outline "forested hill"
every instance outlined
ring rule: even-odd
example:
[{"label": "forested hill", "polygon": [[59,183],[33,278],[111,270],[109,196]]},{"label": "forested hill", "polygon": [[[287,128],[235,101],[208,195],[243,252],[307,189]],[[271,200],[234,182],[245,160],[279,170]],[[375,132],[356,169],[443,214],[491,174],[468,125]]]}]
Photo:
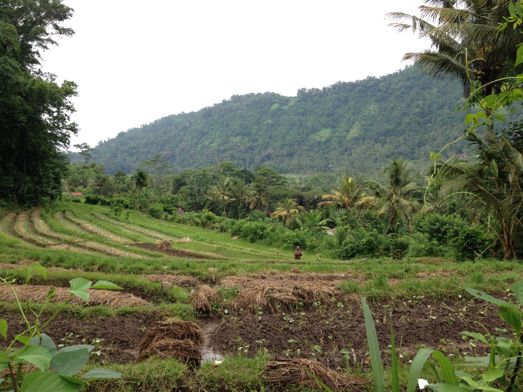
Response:
[{"label": "forested hill", "polygon": [[92,154],[110,173],[118,171],[133,172],[141,161],[148,160],[159,154],[173,165],[175,169],[198,167],[227,160],[248,168],[265,165],[283,173],[310,173],[342,169],[355,174],[369,175],[378,172],[394,158],[401,157],[410,160],[427,160],[430,152],[459,136],[464,124],[464,114],[458,108],[462,92],[458,82],[435,79],[425,74],[417,67],[409,67],[402,71],[379,78],[368,78],[359,82],[340,83],[321,89],[299,90],[296,97],[287,97],[272,93],[242,95],[196,112],[169,116],[144,126],[121,133],[115,138],[99,144]]}]

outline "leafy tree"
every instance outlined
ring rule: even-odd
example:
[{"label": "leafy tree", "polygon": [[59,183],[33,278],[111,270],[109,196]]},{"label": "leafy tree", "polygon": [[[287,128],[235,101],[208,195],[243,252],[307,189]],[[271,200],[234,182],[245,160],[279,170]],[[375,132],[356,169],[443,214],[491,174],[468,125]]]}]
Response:
[{"label": "leafy tree", "polygon": [[69,147],[70,135],[77,132],[76,124],[69,119],[74,109],[70,99],[76,94],[76,87],[74,83],[66,81],[59,85],[55,83],[52,75],[44,74],[40,68],[39,54],[55,42],[53,37],[72,34],[72,30],[62,27],[61,23],[71,16],[72,10],[60,1],[6,0],[0,4],[0,189],[0,199],[21,204],[36,204],[46,200],[58,198],[61,192],[61,178],[66,169],[66,160],[60,150]]},{"label": "leafy tree", "polygon": [[262,167],[257,168],[254,174],[254,180],[252,184],[252,190],[250,198],[250,205],[254,205],[252,202],[256,200],[257,205],[266,212],[268,211],[270,205],[269,202],[275,199],[276,195],[287,182],[286,179],[275,171],[267,167]]},{"label": "leafy tree", "polygon": [[[523,151],[518,141],[522,123],[514,123],[506,129],[499,130],[496,120],[503,119],[503,112],[521,102],[523,94],[521,76],[502,80],[495,81],[503,86],[494,93],[485,95],[487,89],[482,86],[477,95],[469,97],[469,103],[475,103],[478,112],[467,115],[468,129],[464,135],[477,152],[476,159],[468,160],[452,160],[440,163],[439,174],[448,181],[444,186],[451,192],[463,192],[472,195],[475,208],[496,219],[496,224],[490,225],[495,232],[503,249],[504,258],[509,259],[516,257],[516,244],[520,242],[523,227],[522,220],[523,194],[522,190],[523,178]],[[501,35],[508,30],[520,35],[520,27],[523,22],[523,3],[520,1],[507,4],[504,11],[511,15],[500,28]],[[515,56],[516,43],[513,43],[513,54],[504,60],[513,62],[516,56],[516,65],[523,63],[523,53],[519,48]]]},{"label": "leafy tree", "polygon": [[137,171],[133,177],[135,185],[137,189],[142,189],[146,187],[148,183],[148,174],[143,171]]}]

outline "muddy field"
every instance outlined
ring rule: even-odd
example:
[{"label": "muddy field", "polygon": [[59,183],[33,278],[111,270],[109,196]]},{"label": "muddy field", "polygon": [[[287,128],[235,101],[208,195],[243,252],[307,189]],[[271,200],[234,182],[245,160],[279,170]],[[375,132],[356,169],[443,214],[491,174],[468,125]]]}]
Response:
[{"label": "muddy field", "polygon": [[[211,334],[211,343],[215,350],[225,353],[242,353],[253,355],[260,350],[266,350],[277,357],[288,358],[299,357],[314,358],[331,368],[352,367],[361,368],[367,366],[367,345],[362,310],[358,299],[329,306],[321,305],[302,311],[271,313],[260,312],[256,314],[249,312],[239,315],[224,316],[219,325]],[[482,330],[486,324],[491,332],[504,326],[497,316],[497,311],[493,306],[473,300],[458,297],[439,300],[425,299],[402,301],[375,302],[371,304],[381,347],[386,348],[390,343],[390,324],[392,319],[399,351],[404,359],[411,358],[422,345],[438,348],[451,355],[470,354],[483,348],[475,349],[462,339],[461,332],[469,330]]]},{"label": "muddy field", "polygon": [[[158,317],[148,314],[130,314],[113,317],[92,317],[83,319],[68,315],[60,314],[51,321],[46,328],[46,333],[54,340],[57,345],[92,344],[95,348],[92,358],[97,362],[112,363],[126,363],[135,361],[137,357],[139,344],[144,337],[148,329],[155,325]],[[1,310],[0,317],[8,320],[9,342],[15,332],[20,332],[25,329],[25,325],[18,312],[6,312]],[[2,339],[0,346],[4,347],[6,343]]]},{"label": "muddy field", "polygon": [[[343,302],[319,304],[303,311],[279,312],[240,312],[233,315],[225,314],[220,318],[196,320],[203,330],[207,356],[209,353],[253,355],[260,350],[266,350],[276,358],[303,358],[316,359],[333,370],[346,367],[361,368],[368,366],[367,348],[363,317],[359,300],[353,298]],[[496,315],[496,309],[490,305],[467,298],[454,297],[445,299],[417,299],[371,303],[380,343],[383,349],[390,344],[390,323],[392,319],[400,353],[404,360],[412,357],[420,346],[429,346],[440,349],[451,355],[470,354],[482,348],[474,348],[462,339],[461,332],[468,330],[480,330],[487,324],[490,330],[505,327]],[[125,363],[137,361],[139,346],[146,335],[160,319],[158,315],[131,314],[112,317],[94,317],[83,319],[60,315],[51,322],[45,330],[58,343],[67,345],[85,343],[95,345],[96,359],[101,362]],[[1,312],[0,317],[9,320],[9,331],[22,331],[23,323],[18,314]]]}]

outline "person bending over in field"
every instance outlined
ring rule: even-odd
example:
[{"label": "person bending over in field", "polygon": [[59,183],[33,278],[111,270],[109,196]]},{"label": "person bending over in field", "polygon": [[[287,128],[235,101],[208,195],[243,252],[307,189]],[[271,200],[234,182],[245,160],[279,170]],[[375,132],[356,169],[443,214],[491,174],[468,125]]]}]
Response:
[{"label": "person bending over in field", "polygon": [[302,252],[300,246],[296,246],[294,253],[294,256],[295,260],[300,260],[302,256]]}]

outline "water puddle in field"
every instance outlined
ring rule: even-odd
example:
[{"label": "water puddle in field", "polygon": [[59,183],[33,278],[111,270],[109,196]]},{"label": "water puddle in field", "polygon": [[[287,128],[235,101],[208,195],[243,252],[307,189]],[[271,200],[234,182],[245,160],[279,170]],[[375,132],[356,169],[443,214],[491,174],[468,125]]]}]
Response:
[{"label": "water puddle in field", "polygon": [[213,334],[216,329],[220,324],[220,322],[211,322],[203,325],[202,328],[203,338],[203,342],[201,350],[201,365],[202,365],[208,362],[214,363],[216,361],[221,361],[225,358],[220,352],[215,351],[211,345],[211,338]]}]

